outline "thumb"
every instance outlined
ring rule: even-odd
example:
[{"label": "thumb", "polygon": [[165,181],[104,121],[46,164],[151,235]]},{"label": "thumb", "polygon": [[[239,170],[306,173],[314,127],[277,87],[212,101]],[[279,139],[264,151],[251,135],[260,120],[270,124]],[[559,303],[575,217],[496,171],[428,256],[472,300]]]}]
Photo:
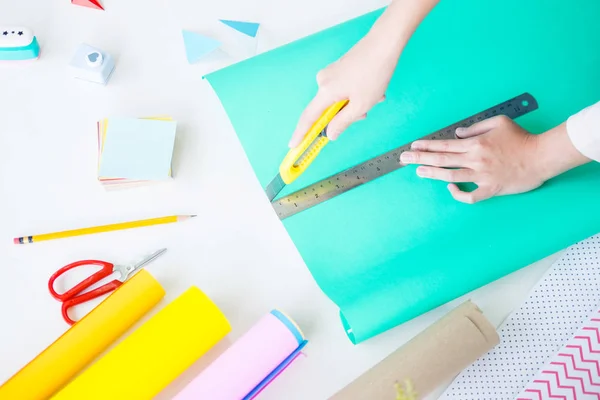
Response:
[{"label": "thumb", "polygon": [[455,183],[452,183],[447,186],[453,198],[458,201],[464,203],[469,204],[473,204],[493,197],[493,193],[480,187],[471,192],[462,191]]},{"label": "thumb", "polygon": [[497,127],[499,122],[498,117],[493,117],[474,124],[467,128],[461,127],[455,129],[456,136],[460,139],[464,139],[481,135]]},{"label": "thumb", "polygon": [[332,141],[337,139],[341,134],[344,131],[353,123],[362,117],[365,114],[359,112],[353,107],[351,101],[347,106],[340,111],[332,120],[329,124],[327,128],[327,137]]}]

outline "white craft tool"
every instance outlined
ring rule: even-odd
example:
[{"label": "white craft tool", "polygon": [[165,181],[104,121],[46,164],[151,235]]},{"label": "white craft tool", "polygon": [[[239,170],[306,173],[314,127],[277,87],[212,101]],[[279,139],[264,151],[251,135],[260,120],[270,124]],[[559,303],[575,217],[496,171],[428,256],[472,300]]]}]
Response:
[{"label": "white craft tool", "polygon": [[37,39],[34,35],[32,30],[28,28],[19,26],[0,26],[0,62],[12,62],[34,60],[38,59],[40,54],[40,48]]}]

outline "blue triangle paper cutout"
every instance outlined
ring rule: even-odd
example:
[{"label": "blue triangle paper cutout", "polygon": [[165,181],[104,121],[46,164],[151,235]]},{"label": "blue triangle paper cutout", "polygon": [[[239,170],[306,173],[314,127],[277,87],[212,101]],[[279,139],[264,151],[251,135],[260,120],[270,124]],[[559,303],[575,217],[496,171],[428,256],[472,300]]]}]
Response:
[{"label": "blue triangle paper cutout", "polygon": [[260,24],[257,23],[228,20],[220,20],[221,22],[238,31],[248,36],[252,37],[256,37]]},{"label": "blue triangle paper cutout", "polygon": [[201,35],[197,33],[184,30],[182,30],[183,36],[187,59],[188,59],[189,63],[194,63],[200,60],[201,58],[215,50],[221,46],[220,42],[209,37]]}]

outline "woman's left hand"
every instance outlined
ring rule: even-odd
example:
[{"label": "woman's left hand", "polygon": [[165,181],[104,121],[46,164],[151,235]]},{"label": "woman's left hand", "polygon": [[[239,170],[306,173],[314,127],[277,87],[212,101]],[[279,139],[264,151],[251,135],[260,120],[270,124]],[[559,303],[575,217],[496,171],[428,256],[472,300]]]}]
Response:
[{"label": "woman's left hand", "polygon": [[[400,160],[404,164],[418,164],[417,173],[420,177],[450,182],[448,188],[452,196],[458,201],[466,203],[474,203],[499,195],[506,195],[526,192],[537,188],[552,176],[552,165],[544,165],[545,159],[540,153],[538,136],[527,132],[509,118],[504,116],[499,116],[475,124],[468,128],[458,128],[456,134],[460,139],[446,140],[414,141],[411,150],[402,154]],[[454,183],[473,182],[479,187],[471,192],[464,192]]]}]

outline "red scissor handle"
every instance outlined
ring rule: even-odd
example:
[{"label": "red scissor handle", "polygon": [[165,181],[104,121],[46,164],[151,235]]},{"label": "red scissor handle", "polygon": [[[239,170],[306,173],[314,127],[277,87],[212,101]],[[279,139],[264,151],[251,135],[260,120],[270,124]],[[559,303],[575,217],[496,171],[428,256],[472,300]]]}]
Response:
[{"label": "red scissor handle", "polygon": [[[72,326],[75,322],[68,315],[68,310],[72,307],[103,295],[121,286],[122,282],[118,280],[114,280],[108,283],[86,293],[80,294],[83,291],[113,273],[114,265],[107,262],[95,260],[83,260],[68,265],[62,268],[52,275],[48,283],[48,288],[52,296],[63,303],[62,308],[63,319]],[[90,265],[100,266],[101,269],[70,289],[62,293],[57,293],[54,288],[54,284],[57,279],[68,271],[75,268]]]},{"label": "red scissor handle", "polygon": [[[83,260],[68,265],[60,269],[50,277],[48,284],[48,288],[52,296],[56,299],[63,302],[76,296],[83,291],[104,278],[112,274],[114,268],[113,264],[107,262],[95,260]],[[101,269],[70,289],[61,294],[56,292],[54,288],[54,284],[56,280],[67,272],[75,268],[82,266],[89,266],[87,265],[100,266]]]},{"label": "red scissor handle", "polygon": [[70,318],[68,314],[68,310],[76,305],[81,304],[110,292],[122,285],[122,282],[118,280],[114,280],[91,291],[74,297],[67,300],[62,303],[62,315],[64,319],[69,325],[73,325],[76,321]]}]

